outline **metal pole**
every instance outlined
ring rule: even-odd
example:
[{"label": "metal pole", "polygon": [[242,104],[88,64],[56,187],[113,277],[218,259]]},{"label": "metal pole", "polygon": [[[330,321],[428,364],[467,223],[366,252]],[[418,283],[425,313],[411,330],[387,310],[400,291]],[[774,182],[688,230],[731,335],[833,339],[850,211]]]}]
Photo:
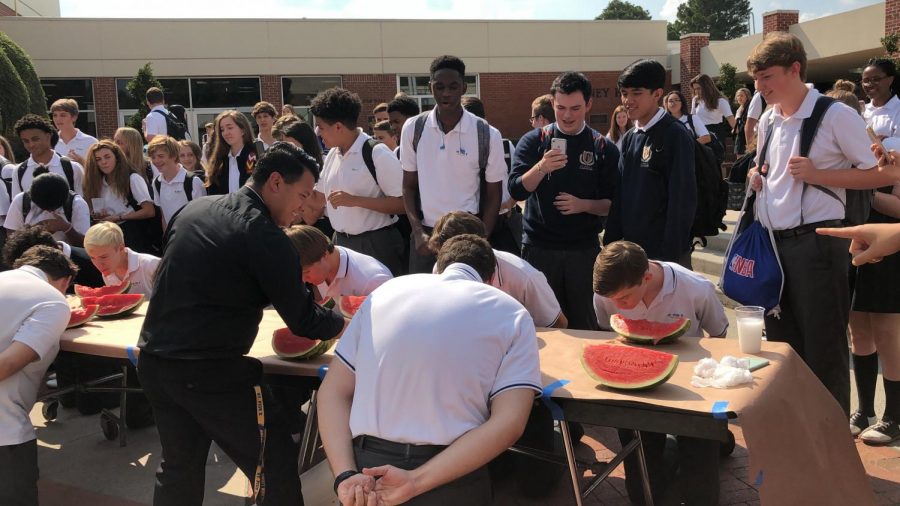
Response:
[{"label": "metal pole", "polygon": [[567,461],[572,483],[576,506],[582,506],[582,496],[579,481],[579,477],[574,452],[573,445],[570,434],[568,424],[565,420],[559,420],[559,425],[564,445]]}]

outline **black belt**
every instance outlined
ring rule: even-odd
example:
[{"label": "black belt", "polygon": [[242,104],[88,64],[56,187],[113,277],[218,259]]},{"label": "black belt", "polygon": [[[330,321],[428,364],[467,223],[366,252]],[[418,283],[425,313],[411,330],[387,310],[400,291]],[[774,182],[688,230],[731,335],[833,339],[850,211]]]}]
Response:
[{"label": "black belt", "polygon": [[335,233],[345,237],[358,237],[383,231],[387,230],[393,227],[395,227],[396,223],[391,224],[374,230],[363,232],[359,234],[350,234],[338,231],[335,231]]},{"label": "black belt", "polygon": [[819,222],[812,223],[799,226],[794,228],[783,230],[774,230],[773,235],[777,240],[781,240],[801,236],[813,232],[818,228],[835,227],[843,227],[844,223],[843,220],[827,220]]},{"label": "black belt", "polygon": [[360,449],[400,457],[422,457],[429,458],[434,456],[444,450],[447,446],[443,445],[419,445],[399,443],[394,442],[368,435],[361,435],[353,439],[354,446]]}]

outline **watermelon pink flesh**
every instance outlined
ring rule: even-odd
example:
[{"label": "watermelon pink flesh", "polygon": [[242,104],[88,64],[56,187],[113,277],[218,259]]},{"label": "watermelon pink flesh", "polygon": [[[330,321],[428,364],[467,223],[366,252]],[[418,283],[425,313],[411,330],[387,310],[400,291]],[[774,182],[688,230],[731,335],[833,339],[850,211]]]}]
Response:
[{"label": "watermelon pink flesh", "polygon": [[71,309],[71,313],[70,320],[66,328],[74,328],[82,325],[94,318],[99,309],[99,305],[89,305],[75,309]]},{"label": "watermelon pink flesh", "polygon": [[366,299],[366,296],[341,296],[340,307],[341,312],[347,317],[352,318]]},{"label": "watermelon pink flesh", "polygon": [[126,293],[131,286],[130,281],[126,281],[118,285],[107,286],[95,288],[82,285],[74,285],[75,294],[81,297],[99,297],[107,295],[112,295]]},{"label": "watermelon pink flesh", "polygon": [[272,347],[277,355],[284,358],[307,359],[311,359],[320,356],[330,349],[332,341],[325,341],[315,340],[300,336],[295,335],[287,328],[282,328],[273,332],[272,343]]},{"label": "watermelon pink flesh", "polygon": [[619,314],[615,314],[610,317],[610,325],[614,332],[628,339],[645,343],[659,344],[673,342],[690,328],[691,321],[686,318],[680,318],[670,322],[660,322],[645,320],[628,319]]},{"label": "watermelon pink flesh", "polygon": [[582,364],[588,374],[602,385],[613,388],[634,390],[650,388],[663,383],[669,379],[676,369],[678,364],[678,356],[649,349],[617,344],[598,344],[585,346],[582,357]]},{"label": "watermelon pink flesh", "polygon": [[99,305],[100,309],[96,316],[102,317],[119,316],[128,314],[136,310],[139,305],[144,301],[144,294],[116,294],[114,295],[106,295],[99,297],[82,297],[82,305]]}]

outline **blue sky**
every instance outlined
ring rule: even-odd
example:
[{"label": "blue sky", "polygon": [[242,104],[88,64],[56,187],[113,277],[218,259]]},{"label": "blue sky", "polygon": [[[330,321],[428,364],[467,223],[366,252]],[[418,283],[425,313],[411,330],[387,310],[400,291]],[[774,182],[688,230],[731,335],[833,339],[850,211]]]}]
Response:
[{"label": "blue sky", "polygon": [[[65,17],[170,18],[242,18],[347,18],[480,19],[591,19],[602,11],[609,0],[588,1],[580,0],[429,0],[254,0],[249,3],[245,0],[158,0],[131,2],[123,0],[60,0],[61,15]],[[845,11],[881,2],[873,0],[750,0],[757,22],[757,31],[761,31],[760,14],[777,9],[796,9],[801,11],[801,21]],[[639,0],[634,2],[649,10],[654,19],[674,19],[678,5],[685,0]]]}]

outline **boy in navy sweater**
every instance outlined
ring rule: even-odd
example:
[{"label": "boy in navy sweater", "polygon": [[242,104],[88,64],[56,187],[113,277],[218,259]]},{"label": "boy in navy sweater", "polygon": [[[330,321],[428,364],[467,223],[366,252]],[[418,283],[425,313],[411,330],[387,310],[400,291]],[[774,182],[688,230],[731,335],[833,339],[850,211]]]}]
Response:
[{"label": "boy in navy sweater", "polygon": [[663,66],[654,60],[639,60],[626,68],[618,79],[622,102],[630,119],[636,124],[623,138],[622,154],[618,169],[618,178],[604,238],[604,245],[619,240],[626,240],[639,244],[651,259],[676,262],[690,269],[691,237],[690,232],[696,210],[697,190],[694,172],[694,138],[682,123],[676,120],[658,105],[664,91],[666,74]]}]

